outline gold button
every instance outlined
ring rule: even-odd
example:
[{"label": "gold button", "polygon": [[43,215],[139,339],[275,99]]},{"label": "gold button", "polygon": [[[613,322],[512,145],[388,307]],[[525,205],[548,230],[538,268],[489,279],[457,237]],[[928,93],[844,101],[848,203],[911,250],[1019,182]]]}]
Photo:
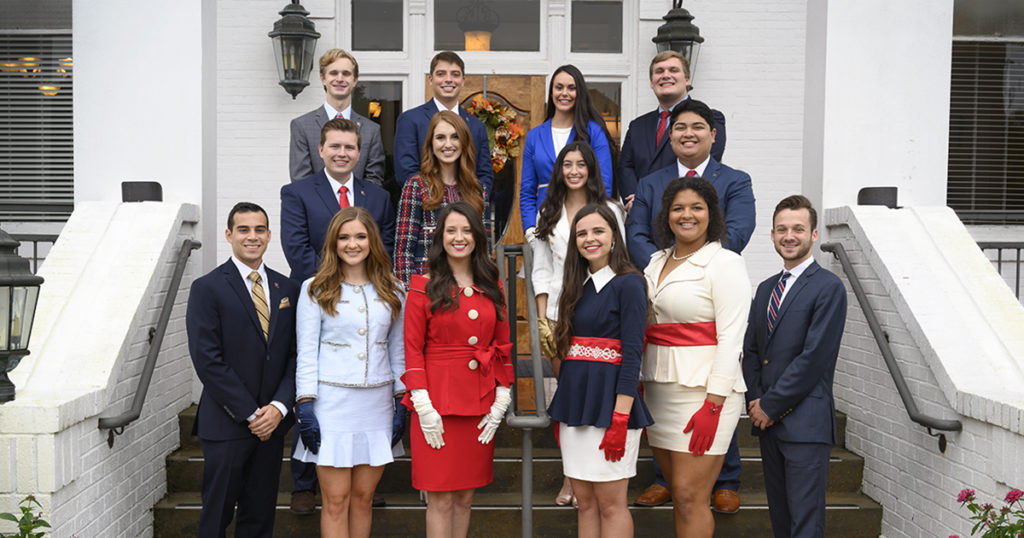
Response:
[{"label": "gold button", "polygon": [[473,359],[468,362],[468,368],[471,370],[476,370],[479,366],[479,362],[475,359]]},{"label": "gold button", "polygon": [[474,345],[478,342],[478,338],[475,336],[471,336],[470,338],[469,336],[468,342],[470,345]]},{"label": "gold button", "polygon": [[358,311],[361,312],[365,312],[366,308],[364,306],[360,306],[359,308],[358,306]]},{"label": "gold button", "polygon": [[473,290],[471,287],[467,287],[464,289],[464,293],[466,297],[471,297],[473,294]]},{"label": "gold button", "polygon": [[769,362],[768,360],[764,360],[763,363],[763,364],[767,365]]},{"label": "gold button", "polygon": [[358,330],[358,334],[361,335],[365,335],[367,329],[361,328]]},{"label": "gold button", "polygon": [[469,319],[471,320],[475,320],[477,319],[479,314],[478,313],[476,309],[470,309],[467,314]]},{"label": "gold button", "polygon": [[365,359],[366,356],[365,353],[359,353],[358,356],[359,359]]}]

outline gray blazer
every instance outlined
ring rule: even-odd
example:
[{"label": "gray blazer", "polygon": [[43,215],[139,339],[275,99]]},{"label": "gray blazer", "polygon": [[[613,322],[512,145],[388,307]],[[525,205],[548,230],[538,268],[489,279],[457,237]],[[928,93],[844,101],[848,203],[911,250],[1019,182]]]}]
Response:
[{"label": "gray blazer", "polygon": [[[309,176],[323,169],[324,164],[319,154],[320,133],[323,126],[328,120],[326,112],[322,104],[314,110],[292,120],[290,126],[289,168],[291,181],[294,182]],[[361,139],[360,157],[352,174],[377,185],[383,185],[385,170],[385,157],[380,128],[375,122],[352,111],[351,120],[358,122]]]}]

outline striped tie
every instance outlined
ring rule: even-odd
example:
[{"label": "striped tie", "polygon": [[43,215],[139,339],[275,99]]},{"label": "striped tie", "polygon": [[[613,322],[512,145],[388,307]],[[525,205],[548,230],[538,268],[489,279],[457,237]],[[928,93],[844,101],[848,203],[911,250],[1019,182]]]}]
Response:
[{"label": "striped tie", "polygon": [[268,340],[269,316],[269,311],[263,288],[261,282],[261,277],[258,272],[252,271],[248,278],[253,281],[252,294],[255,308],[256,308],[264,337]]},{"label": "striped tie", "polygon": [[786,284],[787,279],[791,276],[791,273],[785,272],[778,282],[771,295],[768,310],[768,333],[770,336],[775,327],[781,300]]}]

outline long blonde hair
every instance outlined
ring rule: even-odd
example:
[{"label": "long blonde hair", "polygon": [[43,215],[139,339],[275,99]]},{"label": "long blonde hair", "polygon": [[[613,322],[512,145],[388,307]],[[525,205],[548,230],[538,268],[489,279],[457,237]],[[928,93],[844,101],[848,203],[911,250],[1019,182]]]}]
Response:
[{"label": "long blonde hair", "polygon": [[441,174],[441,165],[433,150],[433,137],[438,124],[443,121],[453,127],[460,142],[461,152],[456,168],[456,181],[461,199],[467,202],[482,215],[484,208],[483,189],[476,176],[476,154],[472,136],[466,123],[458,114],[447,110],[439,112],[433,116],[429,124],[426,138],[421,153],[420,177],[427,189],[428,196],[423,203],[423,209],[434,210],[442,206],[444,194],[444,183]]},{"label": "long blonde hair", "polygon": [[370,247],[370,252],[365,261],[367,274],[378,295],[390,308],[392,320],[396,320],[401,312],[401,284],[393,272],[390,258],[387,254],[374,219],[365,208],[354,206],[350,206],[337,212],[329,223],[321,253],[321,263],[308,288],[309,297],[319,304],[325,313],[330,316],[335,316],[337,312],[336,308],[341,296],[341,284],[344,279],[344,265],[337,254],[337,239],[343,225],[354,220],[361,222],[367,230]]}]

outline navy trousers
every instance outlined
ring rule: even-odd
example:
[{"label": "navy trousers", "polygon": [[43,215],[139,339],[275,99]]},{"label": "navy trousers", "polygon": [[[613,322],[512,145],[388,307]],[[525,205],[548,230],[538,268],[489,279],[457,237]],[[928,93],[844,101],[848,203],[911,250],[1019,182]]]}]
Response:
[{"label": "navy trousers", "polygon": [[769,429],[760,436],[760,444],[770,518],[775,538],[819,538],[825,536],[825,507],[831,445],[824,443],[797,443],[780,440]]},{"label": "navy trousers", "polygon": [[202,505],[197,534],[201,538],[223,538],[233,518],[237,503],[238,518],[234,535],[239,537],[272,538],[283,448],[283,437],[275,435],[263,442],[254,436],[244,439],[221,441],[201,440],[204,462],[202,484]]},{"label": "navy trousers", "polygon": [[308,491],[316,493],[318,489],[318,484],[316,470],[316,464],[303,462],[294,458],[294,454],[300,437],[298,425],[292,426],[293,436],[293,441],[290,462],[290,468],[294,483],[293,492]]}]

